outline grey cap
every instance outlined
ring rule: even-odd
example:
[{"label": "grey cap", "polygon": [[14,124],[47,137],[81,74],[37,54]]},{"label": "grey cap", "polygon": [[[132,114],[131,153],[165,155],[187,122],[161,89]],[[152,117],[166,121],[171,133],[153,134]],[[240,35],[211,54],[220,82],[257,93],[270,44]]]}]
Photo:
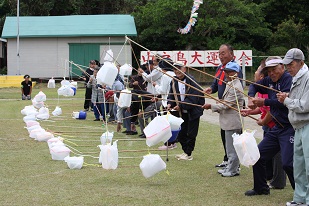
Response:
[{"label": "grey cap", "polygon": [[297,48],[293,48],[289,50],[286,54],[283,60],[283,64],[289,64],[294,60],[305,60],[305,59],[303,52],[299,49]]}]

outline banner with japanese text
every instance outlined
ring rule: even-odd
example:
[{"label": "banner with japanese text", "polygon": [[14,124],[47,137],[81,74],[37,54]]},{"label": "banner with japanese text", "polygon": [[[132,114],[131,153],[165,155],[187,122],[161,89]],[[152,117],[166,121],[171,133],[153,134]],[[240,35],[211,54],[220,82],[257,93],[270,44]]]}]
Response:
[{"label": "banner with japanese text", "polygon": [[[216,67],[220,65],[221,63],[219,57],[219,50],[206,50],[202,51],[201,50],[197,51],[141,51],[141,64],[145,64],[148,60],[152,60],[153,58],[156,54],[160,54],[163,58],[169,58],[173,60],[174,62],[179,61],[177,62],[182,62],[184,65],[192,67]],[[244,60],[245,66],[252,66],[252,50],[234,50],[234,58],[241,67],[243,63],[243,58]]]}]

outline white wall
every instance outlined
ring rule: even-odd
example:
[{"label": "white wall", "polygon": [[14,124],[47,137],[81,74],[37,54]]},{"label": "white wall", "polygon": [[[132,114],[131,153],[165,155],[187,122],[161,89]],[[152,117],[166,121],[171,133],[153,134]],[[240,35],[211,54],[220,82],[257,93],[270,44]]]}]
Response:
[{"label": "white wall", "polygon": [[[116,59],[123,45],[112,45],[113,42],[119,43],[124,42],[124,37],[111,37],[110,39],[107,37],[91,37],[73,38],[21,38],[19,46],[20,47],[19,70],[18,69],[17,44],[15,39],[8,39],[7,48],[7,57],[8,75],[21,75],[28,74],[34,78],[44,78],[69,76],[68,67],[66,63],[69,59],[69,43],[100,43],[104,44],[100,47],[101,63],[102,63],[105,56],[105,51],[110,48],[113,50],[115,59]],[[127,44],[120,54],[117,61],[121,64],[127,63],[132,64],[131,48]],[[109,41],[111,44],[109,47]]]}]

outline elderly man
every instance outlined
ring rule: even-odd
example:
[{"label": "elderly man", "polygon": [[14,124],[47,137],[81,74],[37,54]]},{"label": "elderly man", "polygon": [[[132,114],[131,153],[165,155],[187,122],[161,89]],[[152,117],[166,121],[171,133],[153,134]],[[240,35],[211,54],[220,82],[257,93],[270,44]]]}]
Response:
[{"label": "elderly man", "polygon": [[[262,195],[266,195],[270,194],[269,187],[266,180],[266,175],[265,162],[271,160],[280,150],[281,152],[283,168],[288,176],[288,177],[293,188],[295,187],[293,172],[293,152],[294,130],[288,119],[288,109],[281,103],[277,99],[276,95],[278,91],[285,92],[289,92],[292,84],[292,76],[285,71],[281,56],[271,56],[266,59],[266,64],[265,68],[268,72],[268,76],[254,84],[250,85],[248,94],[252,99],[252,103],[256,106],[260,107],[264,105],[266,106],[270,106],[270,112],[276,124],[271,131],[267,132],[265,136],[258,146],[260,154],[260,158],[253,167],[254,187],[252,190],[248,190],[245,194],[247,196]],[[264,94],[268,94],[268,99],[260,98],[253,98],[257,92]],[[249,107],[253,108],[253,105],[248,104]]]},{"label": "elderly man", "polygon": [[[225,80],[225,76],[224,67],[225,69],[227,63],[232,62],[230,61],[234,62],[234,55],[232,46],[228,44],[222,44],[219,49],[219,58],[221,62],[221,65],[217,68],[215,76],[216,77],[213,81],[212,85],[204,90],[207,94],[210,94],[218,92],[218,98],[221,100],[226,87],[226,85],[223,81]],[[224,149],[225,154],[222,163],[215,165],[215,167],[226,167],[228,162],[228,159],[226,151],[226,147],[225,142],[226,142],[225,137],[225,132],[221,127],[221,136],[222,142]],[[238,72],[238,77],[242,78],[243,77],[241,69],[239,73]]]},{"label": "elderly man", "polygon": [[289,110],[288,117],[291,123],[295,130],[294,141],[294,166],[295,188],[294,194],[293,201],[287,202],[286,206],[293,205],[309,205],[309,184],[308,180],[309,176],[309,140],[308,136],[309,132],[309,75],[308,68],[306,64],[304,64],[304,54],[300,49],[294,48],[288,51],[284,57],[283,62],[286,66],[288,71],[291,75],[293,77],[291,89],[289,93],[281,92],[277,94],[278,100],[286,106]]}]

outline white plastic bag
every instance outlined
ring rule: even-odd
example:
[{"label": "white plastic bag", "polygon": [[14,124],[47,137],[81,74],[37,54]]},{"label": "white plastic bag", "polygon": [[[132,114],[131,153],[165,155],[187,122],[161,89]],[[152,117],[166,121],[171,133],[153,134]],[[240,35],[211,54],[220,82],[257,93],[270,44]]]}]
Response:
[{"label": "white plastic bag", "polygon": [[169,113],[166,115],[164,115],[167,119],[171,126],[171,130],[174,131],[178,131],[181,125],[184,121],[182,118],[178,117],[175,116]]},{"label": "white plastic bag", "polygon": [[257,143],[254,137],[254,133],[257,131],[255,130],[251,132],[244,131],[241,135],[235,133],[232,135],[233,139],[233,144],[240,162],[243,166],[249,167],[249,165],[253,165],[259,160],[260,156],[259,150],[257,144]]},{"label": "white plastic bag", "polygon": [[130,107],[131,103],[131,101],[132,95],[130,90],[124,89],[126,90],[122,90],[119,97],[118,102],[118,106],[121,108],[126,108]]},{"label": "white plastic bag", "polygon": [[101,144],[104,145],[105,145],[112,142],[113,136],[113,132],[108,132],[108,131],[104,133],[103,133],[100,138]]},{"label": "white plastic bag", "polygon": [[39,110],[39,114],[36,115],[36,118],[40,120],[44,120],[49,119],[49,109],[45,107],[41,107]]},{"label": "white plastic bag", "polygon": [[123,76],[128,76],[132,75],[132,66],[129,64],[126,63],[120,67],[120,69],[119,74]]},{"label": "white plastic bag", "polygon": [[52,79],[49,79],[47,86],[49,88],[55,88],[55,81],[52,77]]},{"label": "white plastic bag", "polygon": [[42,135],[46,132],[45,129],[41,128],[36,128],[38,129],[31,130],[29,134],[29,137],[36,139],[38,137],[36,136]]},{"label": "white plastic bag", "polygon": [[105,85],[103,84],[110,86],[111,88],[113,84],[118,73],[118,69],[117,68],[113,63],[109,62],[104,62],[104,64],[98,72],[97,75],[97,83],[103,85]]},{"label": "white plastic bag", "polygon": [[69,156],[69,155],[71,151],[68,147],[62,145],[60,146],[54,146],[50,148],[50,152],[53,160],[64,160],[65,157]]},{"label": "white plastic bag", "polygon": [[63,145],[64,147],[64,144],[60,136],[52,138],[48,140],[47,141],[48,147],[51,148],[54,146],[59,145]]},{"label": "white plastic bag", "polygon": [[157,116],[146,126],[144,130],[143,130],[146,137],[146,144],[150,147],[155,145],[159,143],[160,142],[165,142],[172,136],[170,123],[167,121],[166,117],[162,116]]},{"label": "white plastic bag", "polygon": [[32,103],[34,107],[39,109],[40,108],[44,106],[44,102],[43,101],[39,101],[39,102],[34,99],[33,98]]},{"label": "white plastic bag", "polygon": [[84,157],[83,156],[77,157],[76,156],[70,157],[68,156],[64,158],[64,160],[67,164],[70,169],[81,169],[83,165],[84,161]]},{"label": "white plastic bag", "polygon": [[118,140],[114,141],[112,145],[109,143],[106,145],[99,145],[99,146],[101,150],[99,158],[99,163],[102,163],[102,167],[105,169],[116,169],[118,166],[118,154],[117,141]]},{"label": "white plastic bag", "polygon": [[144,177],[147,178],[151,177],[161,171],[165,169],[166,169],[166,164],[158,154],[151,154],[144,156],[142,161],[139,166],[140,166],[140,168]]},{"label": "white plastic bag", "polygon": [[24,109],[21,110],[21,114],[24,115],[32,115],[32,114],[36,115],[38,112],[36,108],[32,105],[28,106],[25,106]]},{"label": "white plastic bag", "polygon": [[62,109],[58,106],[56,106],[55,110],[51,113],[55,116],[58,116],[62,114]]},{"label": "white plastic bag", "polygon": [[46,101],[46,96],[41,90],[37,95],[35,95],[34,99],[37,103],[38,102]]},{"label": "white plastic bag", "polygon": [[40,123],[34,120],[30,120],[26,122],[27,129],[28,128],[36,125],[40,125]]},{"label": "white plastic bag", "polygon": [[38,141],[42,142],[42,141],[46,142],[50,139],[55,137],[54,136],[52,133],[48,132],[45,131],[45,132],[37,134],[36,138],[34,138]]},{"label": "white plastic bag", "polygon": [[26,123],[29,121],[35,121],[36,120],[36,116],[33,114],[29,115],[23,117],[23,121]]}]

